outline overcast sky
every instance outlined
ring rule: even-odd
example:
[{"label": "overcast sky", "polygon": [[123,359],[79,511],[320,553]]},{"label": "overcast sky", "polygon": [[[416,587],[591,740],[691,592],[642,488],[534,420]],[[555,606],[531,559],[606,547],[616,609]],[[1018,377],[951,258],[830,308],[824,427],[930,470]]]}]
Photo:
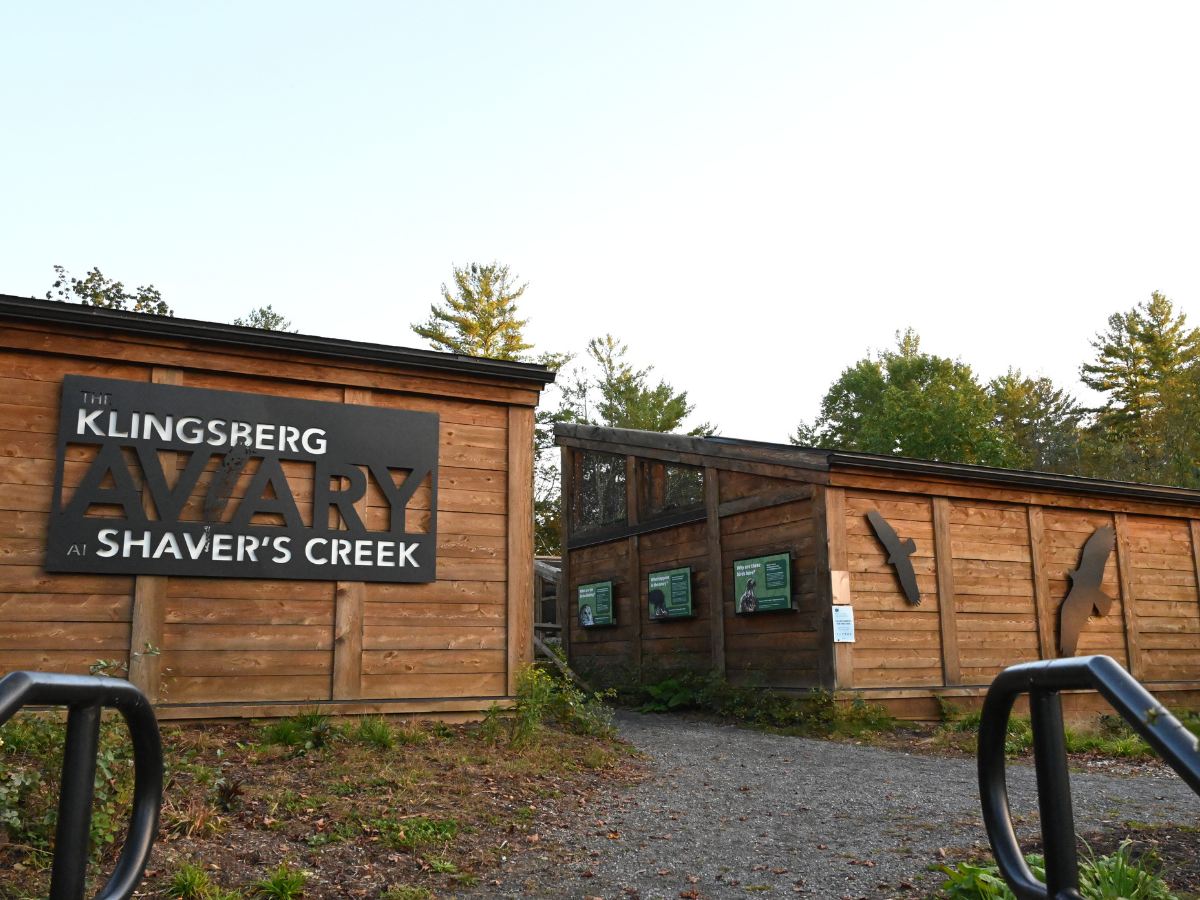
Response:
[{"label": "overcast sky", "polygon": [[1200,5],[1078,3],[685,3],[5,4],[0,15],[0,293],[43,296],[58,262],[80,276],[93,265],[130,286],[153,283],[180,316],[226,321],[269,303],[308,333],[421,347],[407,325],[425,317],[454,264],[500,259],[531,284],[521,305],[538,349],[580,352],[588,338],[609,331],[629,344],[631,358],[682,389],[725,435],[783,441],[800,418],[813,418],[828,383],[869,349],[889,346],[897,329],[916,327],[927,350],[964,359],[987,379],[1012,366],[1053,377],[1079,394],[1078,369],[1104,319],[1161,289],[1200,324],[1200,53]]}]

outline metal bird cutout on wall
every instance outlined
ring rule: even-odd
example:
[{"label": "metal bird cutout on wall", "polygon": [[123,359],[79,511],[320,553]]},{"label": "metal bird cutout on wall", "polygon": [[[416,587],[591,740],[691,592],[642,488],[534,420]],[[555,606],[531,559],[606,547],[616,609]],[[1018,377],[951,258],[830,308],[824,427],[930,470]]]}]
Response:
[{"label": "metal bird cutout on wall", "polygon": [[1100,617],[1107,616],[1114,600],[1100,590],[1106,565],[1115,543],[1115,530],[1109,526],[1100,526],[1089,538],[1083,547],[1079,566],[1074,570],[1067,570],[1072,585],[1060,609],[1060,652],[1063,657],[1072,657],[1076,652],[1081,630],[1094,609]]},{"label": "metal bird cutout on wall", "polygon": [[910,556],[916,549],[915,542],[911,537],[901,541],[893,528],[878,511],[872,510],[867,513],[867,517],[877,537],[889,554],[887,562],[893,566],[903,589],[910,603],[915,606],[920,604],[921,598]]}]

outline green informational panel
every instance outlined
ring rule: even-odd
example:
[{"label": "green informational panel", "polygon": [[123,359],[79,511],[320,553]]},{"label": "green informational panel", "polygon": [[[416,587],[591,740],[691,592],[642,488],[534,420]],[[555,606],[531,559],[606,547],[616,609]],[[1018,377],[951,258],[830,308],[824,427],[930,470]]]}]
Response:
[{"label": "green informational panel", "polygon": [[652,620],[663,620],[676,617],[692,616],[691,567],[685,567],[650,574],[648,578],[649,616]]},{"label": "green informational panel", "polygon": [[735,611],[740,614],[777,610],[791,609],[790,553],[782,553],[762,557],[734,561]]},{"label": "green informational panel", "polygon": [[580,585],[578,589],[578,610],[580,627],[588,627],[614,624],[613,591],[612,581]]}]

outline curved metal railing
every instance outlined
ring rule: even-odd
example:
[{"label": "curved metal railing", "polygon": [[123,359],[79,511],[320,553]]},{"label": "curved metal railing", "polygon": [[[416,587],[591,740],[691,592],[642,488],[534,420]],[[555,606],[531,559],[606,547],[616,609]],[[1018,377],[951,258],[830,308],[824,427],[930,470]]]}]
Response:
[{"label": "curved metal railing", "polygon": [[[978,769],[984,823],[1001,874],[1019,900],[1079,900],[1078,862],[1061,701],[1062,690],[1094,689],[1099,692],[1194,791],[1200,794],[1200,755],[1197,738],[1113,659],[1104,655],[1023,664],[1004,670],[991,684],[983,704],[979,734]],[[1033,876],[1020,851],[1009,809],[1005,768],[1005,748],[1009,717],[1016,698],[1029,693],[1035,758],[1036,780],[1044,850],[1046,883]]]},{"label": "curved metal railing", "polygon": [[163,759],[158,723],[148,700],[140,690],[123,679],[17,671],[0,680],[0,725],[25,706],[68,706],[68,714],[49,900],[84,900],[101,712],[104,707],[119,709],[129,728],[134,753],[135,781],[133,802],[127,837],[112,875],[93,900],[129,900],[140,882],[156,836],[163,789]]}]

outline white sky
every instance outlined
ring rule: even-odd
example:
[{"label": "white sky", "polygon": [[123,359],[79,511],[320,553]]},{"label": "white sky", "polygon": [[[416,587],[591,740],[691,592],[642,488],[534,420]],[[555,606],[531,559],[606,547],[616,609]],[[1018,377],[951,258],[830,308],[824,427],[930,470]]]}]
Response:
[{"label": "white sky", "polygon": [[780,441],[815,410],[830,381],[868,349],[889,346],[896,329],[915,326],[929,351],[964,358],[986,379],[1011,366],[1051,376],[1081,394],[1076,372],[1106,317],[1162,289],[1200,324],[1200,107],[1200,4],[602,3],[598,4],[7,4],[0,15],[0,292],[42,296],[59,262],[80,276],[93,265],[130,286],[154,282],[179,315],[225,321],[270,302],[306,333],[420,346],[407,324],[424,318],[454,264],[501,259],[531,283],[522,308],[539,349],[581,351],[588,338],[610,331],[630,345],[632,359],[689,392],[698,413],[732,436]]}]

